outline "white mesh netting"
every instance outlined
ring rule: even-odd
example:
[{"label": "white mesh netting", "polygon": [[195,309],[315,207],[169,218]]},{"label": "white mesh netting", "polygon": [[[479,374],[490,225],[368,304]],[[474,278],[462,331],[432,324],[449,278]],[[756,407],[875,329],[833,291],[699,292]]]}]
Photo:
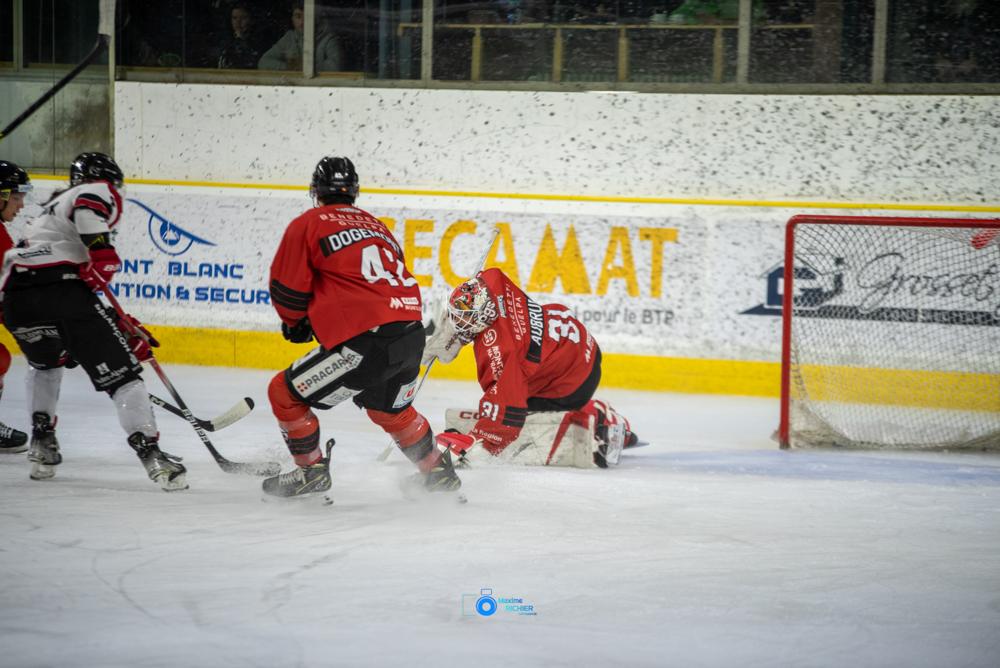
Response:
[{"label": "white mesh netting", "polygon": [[1000,449],[1000,221],[980,221],[977,227],[957,227],[970,221],[941,220],[926,228],[901,219],[887,219],[879,225],[845,220],[835,224],[798,219],[794,236],[793,308],[791,313],[788,412],[789,445],[798,446]]}]

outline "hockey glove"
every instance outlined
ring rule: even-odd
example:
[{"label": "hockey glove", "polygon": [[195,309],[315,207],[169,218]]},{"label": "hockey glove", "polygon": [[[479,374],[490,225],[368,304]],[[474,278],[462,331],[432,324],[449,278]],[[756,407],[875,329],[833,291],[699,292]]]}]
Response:
[{"label": "hockey glove", "polygon": [[121,261],[115,249],[109,245],[102,248],[89,250],[90,262],[80,266],[79,272],[82,280],[94,291],[101,291],[121,267]]},{"label": "hockey glove", "polygon": [[443,433],[435,435],[435,443],[440,447],[449,449],[458,456],[462,456],[471,450],[475,446],[481,443],[480,439],[475,438],[470,435],[452,431],[447,431]]},{"label": "hockey glove", "polygon": [[128,347],[140,362],[147,361],[153,357],[151,349],[161,346],[158,340],[133,316],[126,314],[118,320],[117,325],[120,331],[125,334]]},{"label": "hockey glove", "polygon": [[421,363],[426,366],[435,358],[445,365],[455,359],[465,343],[458,336],[450,319],[445,315],[444,319],[432,321],[431,333],[426,340]]},{"label": "hockey glove", "polygon": [[285,339],[294,343],[307,343],[313,340],[314,334],[308,316],[291,326],[284,322],[282,324],[282,333]]}]

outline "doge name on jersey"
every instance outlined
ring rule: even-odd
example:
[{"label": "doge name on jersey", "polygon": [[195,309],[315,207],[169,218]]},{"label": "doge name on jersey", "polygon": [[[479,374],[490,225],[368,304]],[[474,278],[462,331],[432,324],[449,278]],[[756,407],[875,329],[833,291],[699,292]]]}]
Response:
[{"label": "doge name on jersey", "polygon": [[[392,235],[366,226],[347,229],[328,235],[320,239],[319,245],[324,257],[328,257],[337,251],[355,244],[374,238],[382,239],[393,248],[397,255],[401,256],[402,252]],[[356,224],[365,224],[360,222]]]}]

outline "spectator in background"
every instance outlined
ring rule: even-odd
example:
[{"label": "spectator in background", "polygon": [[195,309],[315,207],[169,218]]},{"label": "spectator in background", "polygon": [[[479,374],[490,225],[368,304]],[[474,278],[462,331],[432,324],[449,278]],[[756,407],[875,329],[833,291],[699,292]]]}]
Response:
[{"label": "spectator in background", "polygon": [[[299,1],[292,4],[291,23],[293,28],[287,31],[260,59],[258,67],[263,70],[302,70],[304,18],[303,2]],[[343,56],[341,43],[330,31],[324,21],[317,25],[315,40],[315,71],[338,71],[342,69]]]},{"label": "spectator in background", "polygon": [[230,9],[230,30],[228,39],[223,46],[217,62],[219,69],[252,69],[256,67],[261,55],[263,46],[258,35],[255,19],[248,6],[242,3],[237,3]]}]

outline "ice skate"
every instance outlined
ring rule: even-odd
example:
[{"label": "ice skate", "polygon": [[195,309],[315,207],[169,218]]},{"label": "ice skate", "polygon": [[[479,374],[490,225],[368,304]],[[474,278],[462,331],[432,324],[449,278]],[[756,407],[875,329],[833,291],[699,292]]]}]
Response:
[{"label": "ice skate", "polygon": [[28,460],[33,463],[29,477],[35,480],[51,479],[55,474],[55,468],[62,460],[57,439],[55,433],[55,421],[47,414],[43,412],[35,412],[32,416],[32,435]]},{"label": "ice skate", "polygon": [[[446,496],[453,499],[459,503],[466,503],[467,499],[464,494],[459,491],[462,485],[461,480],[456,473],[448,450],[441,451],[435,447],[420,464],[421,472],[414,474],[403,479],[401,483],[401,490],[408,499],[417,500],[433,492],[447,492]],[[426,462],[431,462],[425,473]]]},{"label": "ice skate", "polygon": [[0,422],[0,453],[18,453],[25,452],[29,447],[27,442],[28,438],[26,433],[9,426],[4,423]]},{"label": "ice skate", "polygon": [[128,443],[135,451],[151,480],[159,484],[164,491],[177,491],[187,489],[186,476],[186,469],[180,462],[180,458],[163,452],[158,448],[158,437],[149,437],[139,432],[134,432],[128,439]]},{"label": "ice skate", "polygon": [[437,461],[424,476],[423,482],[426,489],[433,492],[441,491],[448,492],[454,492],[461,488],[462,482],[456,473],[448,450],[440,451],[435,448],[435,450],[439,455]]},{"label": "ice skate", "polygon": [[[334,444],[333,439],[329,439],[326,446],[326,456],[310,466],[297,467],[293,470],[265,479],[262,484],[263,493],[269,497],[288,498],[306,497],[327,491],[331,488],[330,465],[330,453]],[[332,503],[328,496],[323,498],[328,503]]]}]

